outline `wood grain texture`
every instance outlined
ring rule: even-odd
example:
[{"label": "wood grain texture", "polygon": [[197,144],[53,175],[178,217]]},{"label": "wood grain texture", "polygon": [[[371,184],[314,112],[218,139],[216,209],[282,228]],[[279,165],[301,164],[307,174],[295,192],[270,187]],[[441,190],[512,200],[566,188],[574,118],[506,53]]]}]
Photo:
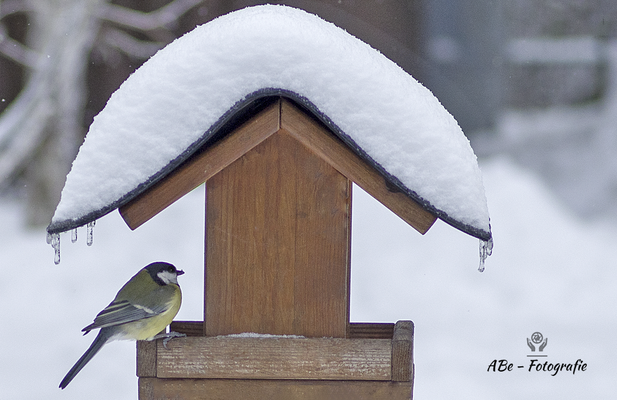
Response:
[{"label": "wood grain texture", "polygon": [[[395,324],[385,323],[350,323],[350,331],[359,336],[375,336],[381,339],[294,338],[276,337],[190,337],[171,340],[165,349],[161,340],[154,342],[138,342],[138,366],[151,365],[155,359],[154,372],[139,375],[139,399],[146,399],[291,399],[411,399],[413,388],[413,323],[409,321],[400,321]],[[198,333],[203,322],[176,321],[172,325],[174,331]]]},{"label": "wood grain texture", "polygon": [[264,110],[226,137],[193,156],[152,187],[118,210],[129,227],[134,230],[176,201],[203,183],[278,130],[279,126],[279,112],[280,106],[278,102]]},{"label": "wood grain texture", "polygon": [[[349,325],[347,338],[352,339],[392,339],[395,325],[394,323],[362,323],[352,322]],[[173,321],[170,326],[170,330],[176,332],[185,334],[188,336],[203,336],[203,321]]]},{"label": "wood grain texture", "polygon": [[349,288],[350,181],[283,131],[279,131],[269,137],[226,168],[207,181],[206,234],[205,335],[210,336],[246,332],[301,335],[311,337],[345,337],[348,320]]},{"label": "wood grain texture", "polygon": [[294,338],[272,337],[251,338],[223,336],[219,337],[195,337],[169,341],[165,350],[159,342],[157,357],[157,377],[162,378],[242,379],[298,379],[321,380],[391,380],[391,341],[380,339],[359,339],[355,340],[328,338]]},{"label": "wood grain texture", "polygon": [[411,386],[407,383],[366,381],[301,381],[209,379],[205,380],[191,379],[167,379],[139,378],[139,400],[146,400],[270,400],[412,400]]},{"label": "wood grain texture", "polygon": [[349,323],[349,338],[354,339],[372,338],[373,339],[392,339],[394,330],[394,323]]},{"label": "wood grain texture", "polygon": [[413,368],[413,344],[414,326],[412,321],[399,321],[395,324],[392,342],[392,381],[412,382],[414,373]]},{"label": "wood grain texture", "polygon": [[156,377],[157,365],[157,346],[156,341],[136,341],[137,352],[136,373],[138,377]]},{"label": "wood grain texture", "polygon": [[300,110],[287,100],[283,100],[281,111],[281,128],[309,148],[316,154],[384,205],[418,231],[423,234],[427,232],[436,220],[435,216],[426,210],[416,202],[400,191],[393,191],[384,178],[371,166],[355,154],[341,141],[315,121],[307,116]]},{"label": "wood grain texture", "polygon": [[204,325],[203,321],[173,321],[170,325],[170,331],[184,334],[188,336],[203,336],[204,329]]}]

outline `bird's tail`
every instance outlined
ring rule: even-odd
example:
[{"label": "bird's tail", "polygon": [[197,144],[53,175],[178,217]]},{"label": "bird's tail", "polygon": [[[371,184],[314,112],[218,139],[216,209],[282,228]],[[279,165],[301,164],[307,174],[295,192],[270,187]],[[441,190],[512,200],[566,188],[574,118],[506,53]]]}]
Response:
[{"label": "bird's tail", "polygon": [[110,337],[108,329],[103,328],[99,332],[97,336],[93,342],[87,350],[66,375],[59,385],[60,389],[64,389],[73,379],[81,370],[98,352],[109,339]]}]

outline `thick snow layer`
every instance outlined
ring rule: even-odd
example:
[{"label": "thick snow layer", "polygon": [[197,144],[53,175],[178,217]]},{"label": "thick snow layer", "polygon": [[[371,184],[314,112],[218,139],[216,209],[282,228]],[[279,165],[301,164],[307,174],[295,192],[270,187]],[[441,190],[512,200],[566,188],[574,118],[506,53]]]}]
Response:
[{"label": "thick snow layer", "polygon": [[474,153],[456,121],[430,92],[404,71],[377,51],[334,25],[304,11],[282,6],[258,6],[237,11],[200,26],[160,51],[129,77],[111,97],[103,111],[95,118],[70,172],[49,231],[67,230],[112,211],[154,178],[171,163],[186,155],[185,150],[201,140],[228,110],[251,94],[265,88],[285,89],[307,99],[355,144],[417,196],[444,220],[478,237],[490,238],[489,216],[481,176]]}]

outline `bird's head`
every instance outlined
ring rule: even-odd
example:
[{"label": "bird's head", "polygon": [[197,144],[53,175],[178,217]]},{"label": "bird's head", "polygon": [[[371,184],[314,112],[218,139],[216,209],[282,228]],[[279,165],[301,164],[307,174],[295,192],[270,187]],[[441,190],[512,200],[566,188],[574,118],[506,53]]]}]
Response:
[{"label": "bird's head", "polygon": [[155,282],[162,286],[170,284],[178,284],[177,279],[178,276],[184,274],[184,271],[176,269],[174,265],[164,262],[154,262],[145,267],[145,269],[150,275]]}]

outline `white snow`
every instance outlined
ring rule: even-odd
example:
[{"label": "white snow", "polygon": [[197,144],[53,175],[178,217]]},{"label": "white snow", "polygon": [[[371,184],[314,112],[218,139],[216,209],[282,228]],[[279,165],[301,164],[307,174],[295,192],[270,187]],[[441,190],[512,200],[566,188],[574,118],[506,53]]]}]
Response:
[{"label": "white snow", "polygon": [[204,134],[234,104],[259,89],[268,88],[286,89],[307,98],[376,161],[411,190],[456,221],[485,232],[490,232],[488,212],[481,176],[474,153],[456,121],[427,89],[380,53],[336,26],[300,10],[282,6],[258,6],[237,11],[200,26],[160,51],[135,72],[110,98],[104,110],[95,118],[70,172],[52,224],[74,220],[109,206],[158,172]]},{"label": "white snow", "polygon": [[[485,273],[479,274],[471,267],[477,264],[476,240],[439,222],[423,237],[362,191],[354,192],[351,319],[355,322],[392,322],[409,318],[415,322],[415,367],[414,398],[429,399],[519,400],[532,398],[610,400],[617,394],[617,348],[614,337],[617,330],[617,246],[617,229],[613,226],[579,220],[547,191],[541,180],[502,158],[481,163],[498,245]],[[4,279],[0,280],[0,302],[5,305],[2,312],[0,382],[0,398],[14,400],[137,399],[134,342],[114,342],[104,347],[64,391],[57,387],[65,373],[89,346],[94,337],[80,332],[111,300],[117,291],[137,270],[152,261],[161,260],[172,262],[187,273],[179,278],[184,300],[177,320],[199,320],[203,318],[203,243],[204,193],[202,187],[183,198],[136,231],[130,231],[116,212],[97,221],[93,247],[85,246],[85,228],[80,228],[78,243],[63,242],[62,268],[53,265],[53,251],[45,242],[43,229],[27,231],[21,224],[21,204],[0,201],[0,253]],[[492,374],[486,371],[492,359],[506,359],[526,366],[528,350],[525,339],[538,330],[549,340],[545,350],[552,361],[575,362],[579,357],[589,364],[586,372],[577,375],[519,371]]]}]

